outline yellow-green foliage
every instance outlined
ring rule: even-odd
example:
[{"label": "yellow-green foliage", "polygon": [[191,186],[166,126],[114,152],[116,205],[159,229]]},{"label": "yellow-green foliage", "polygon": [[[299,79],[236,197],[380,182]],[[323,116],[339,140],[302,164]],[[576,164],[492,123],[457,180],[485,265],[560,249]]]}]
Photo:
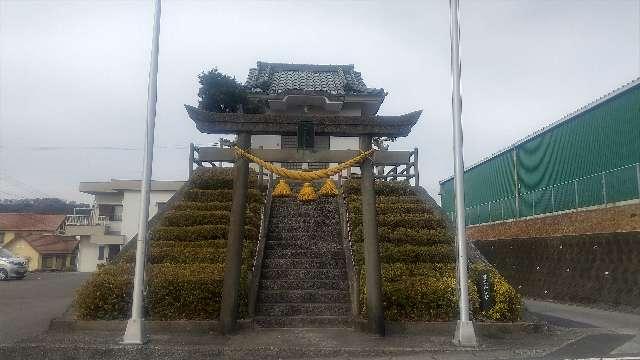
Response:
[{"label": "yellow-green foliage", "polygon": [[[165,212],[157,226],[151,229],[150,243],[148,250],[148,262],[152,265],[147,268],[148,281],[145,301],[146,317],[156,320],[208,320],[217,319],[219,314],[226,249],[233,180],[231,170],[218,168],[201,169],[195,172],[183,199]],[[80,319],[127,319],[130,309],[135,248],[127,247],[118,257],[116,262],[102,267],[78,291],[75,301]],[[257,183],[252,172],[248,197],[245,239],[243,249],[239,316],[247,316],[247,281],[253,259],[260,221],[260,210],[263,202],[261,193],[255,187]]]},{"label": "yellow-green foliage", "polygon": [[478,263],[471,266],[471,279],[478,279],[481,273],[489,273],[493,284],[493,293],[495,305],[489,310],[482,312],[482,317],[494,321],[509,321],[513,322],[519,320],[522,314],[523,308],[523,303],[521,297],[513,287],[509,285],[505,278],[498,273],[496,269],[485,263]]},{"label": "yellow-green foliage", "polygon": [[[455,252],[453,235],[448,232],[445,222],[421,199],[417,196],[413,188],[403,181],[393,182],[380,181],[375,183],[378,232],[380,255],[382,265],[383,297],[386,319],[393,320],[426,321],[454,321],[458,315],[458,302],[456,286]],[[518,321],[521,315],[522,303],[518,294],[493,268],[485,264],[474,264],[470,276],[469,285],[470,305],[474,318],[498,321]],[[347,202],[350,221],[354,258],[360,274],[361,314],[366,316],[366,293],[362,239],[360,185],[358,181],[350,180],[345,183],[343,190],[348,195]],[[495,304],[491,309],[481,312],[478,292],[476,282],[482,272],[490,272],[493,283]]]}]

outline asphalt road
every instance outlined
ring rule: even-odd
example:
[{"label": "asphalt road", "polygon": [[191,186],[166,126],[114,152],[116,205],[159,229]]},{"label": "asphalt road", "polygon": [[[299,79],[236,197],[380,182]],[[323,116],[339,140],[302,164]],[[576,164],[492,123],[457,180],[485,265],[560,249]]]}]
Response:
[{"label": "asphalt road", "polygon": [[89,273],[74,273],[63,272],[59,273],[29,273],[26,278],[20,280],[0,281],[0,344],[8,344],[24,338],[36,335],[44,331],[48,328],[50,320],[63,314],[72,301],[76,290],[90,275]]},{"label": "asphalt road", "polygon": [[612,359],[619,358],[640,359],[640,316],[633,314],[602,310],[580,306],[532,300],[528,298],[525,302],[527,309],[552,325],[568,328],[576,328],[591,329],[589,334],[549,354],[548,358],[593,358]]}]

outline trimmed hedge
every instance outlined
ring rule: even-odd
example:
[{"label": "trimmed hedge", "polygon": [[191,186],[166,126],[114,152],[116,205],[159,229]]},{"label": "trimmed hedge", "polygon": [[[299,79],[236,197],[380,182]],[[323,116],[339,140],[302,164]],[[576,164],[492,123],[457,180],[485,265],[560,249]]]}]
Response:
[{"label": "trimmed hedge", "polygon": [[75,303],[78,318],[85,320],[105,320],[124,319],[128,317],[130,311],[133,282],[132,276],[133,272],[133,266],[128,264],[117,264],[98,267],[97,271],[93,273],[91,278],[78,289],[76,293]]},{"label": "trimmed hedge", "polygon": [[[196,170],[181,201],[173,206],[151,230],[148,259],[152,265],[147,268],[148,281],[145,301],[146,317],[156,320],[210,320],[218,318],[221,297],[227,241],[233,181],[231,169],[201,168]],[[119,255],[118,262],[102,267],[79,289],[76,301],[79,319],[127,319],[131,303],[133,268],[132,264],[135,260],[135,247],[129,247]],[[260,222],[261,209],[263,201],[261,192],[251,188],[248,193],[247,212],[242,260],[241,284],[238,313],[242,317],[247,315],[248,276],[251,271]],[[251,179],[249,187],[255,187],[258,181]]]},{"label": "trimmed hedge", "polygon": [[[454,237],[447,230],[445,221],[430,208],[415,192],[407,182],[380,182],[375,183],[379,248],[381,264],[385,318],[389,320],[452,321],[458,317]],[[520,319],[522,308],[522,302],[519,295],[493,268],[486,264],[474,264],[470,271],[469,290],[471,310],[474,318],[496,321],[516,321]],[[348,195],[347,200],[354,259],[360,275],[361,315],[366,316],[366,289],[364,269],[360,183],[356,179],[345,182],[344,192]],[[493,285],[495,305],[490,309],[480,312],[477,284],[482,272],[490,272]]]},{"label": "trimmed hedge", "polygon": [[150,243],[152,249],[172,248],[177,249],[188,249],[209,248],[226,249],[226,240],[205,240],[203,241],[184,242],[176,241],[154,241]]},{"label": "trimmed hedge", "polygon": [[[220,167],[208,168],[202,167],[195,170],[190,180],[191,187],[199,189],[206,190],[233,189],[234,175],[233,168],[224,168]],[[257,175],[254,170],[250,170],[248,186],[250,188],[257,188],[258,186]]]},{"label": "trimmed hedge", "polygon": [[482,312],[481,317],[493,321],[505,321],[514,322],[520,320],[524,307],[522,299],[515,289],[509,285],[505,278],[499,274],[497,270],[489,265],[484,263],[472,264],[470,271],[470,276],[473,281],[477,283],[482,273],[489,273],[493,284],[493,288],[494,306],[490,309]]},{"label": "trimmed hedge", "polygon": [[[383,181],[375,181],[375,192],[377,196],[412,196],[416,195],[415,191],[411,187],[408,181]],[[344,182],[343,189],[344,194],[349,195],[360,195],[360,181],[353,179]]]},{"label": "trimmed hedge", "polygon": [[[164,263],[169,264],[207,264],[224,263],[226,250],[225,248],[152,248],[148,251],[148,262],[152,264],[160,264]],[[122,258],[121,262],[130,263],[135,263],[135,253],[131,253]]]},{"label": "trimmed hedge", "polygon": [[[186,191],[184,198],[185,201],[194,202],[232,202],[232,190],[209,190],[191,189]],[[247,193],[247,199],[248,203],[262,203],[262,194],[258,191],[253,189],[249,189]]]},{"label": "trimmed hedge", "polygon": [[[378,227],[378,239],[381,243],[384,242],[396,244],[430,245],[437,244],[453,244],[453,239],[452,235],[448,233],[446,229],[432,229],[434,230],[418,229],[396,228],[390,227]],[[363,242],[362,227],[354,227],[351,234],[352,241],[357,242]]]},{"label": "trimmed hedge", "polygon": [[[443,228],[445,226],[443,221],[439,216],[428,213],[429,214],[411,214],[399,212],[391,214],[380,214],[376,217],[377,223],[379,227],[401,228],[410,229],[416,229],[435,230]],[[360,216],[353,216],[350,220],[354,227],[360,227],[362,222],[361,213]]]},{"label": "trimmed hedge", "polygon": [[[433,214],[432,210],[428,208],[426,204],[422,203],[399,203],[398,199],[395,203],[389,202],[377,202],[376,207],[376,211],[377,215],[406,214],[419,214],[424,215],[429,214]],[[349,212],[356,217],[361,217],[361,202],[349,202]]]},{"label": "trimmed hedge", "polygon": [[221,300],[224,269],[224,264],[203,264],[185,265],[163,264],[153,266],[150,277],[150,285],[147,291],[146,300],[150,319],[155,320],[205,320],[218,318]]},{"label": "trimmed hedge", "polygon": [[[198,241],[209,240],[226,239],[228,232],[228,225],[197,225],[199,226],[183,227],[159,227],[153,232],[152,239],[155,241]],[[258,230],[252,227],[245,226],[245,240],[254,241],[258,238]]]},{"label": "trimmed hedge", "polygon": [[[450,263],[455,262],[455,252],[452,246],[442,244],[427,246],[403,245],[399,245],[387,243],[381,243],[379,251],[380,253],[380,261],[383,263],[406,263],[410,264],[429,263]],[[354,248],[355,260],[358,266],[364,265],[364,261],[362,243],[354,243]]]},{"label": "trimmed hedge", "polygon": [[168,226],[187,227],[201,225],[217,225],[228,224],[230,219],[230,213],[227,211],[172,211],[166,214],[162,222],[163,226]]},{"label": "trimmed hedge", "polygon": [[[186,201],[178,204],[172,209],[175,211],[225,211],[230,212],[232,204],[231,202],[190,202]],[[251,215],[256,216],[260,215],[262,207],[262,203],[249,203],[247,206],[247,212]]]}]

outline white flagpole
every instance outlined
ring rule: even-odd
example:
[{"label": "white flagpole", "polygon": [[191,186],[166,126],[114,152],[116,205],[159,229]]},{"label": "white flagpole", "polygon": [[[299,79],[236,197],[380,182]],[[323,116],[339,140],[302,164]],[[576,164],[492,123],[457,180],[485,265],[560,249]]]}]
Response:
[{"label": "white flagpole", "polygon": [[144,312],[144,278],[146,258],[147,224],[149,215],[150,189],[152,173],[153,152],[157,94],[157,84],[159,41],[161,6],[161,0],[154,0],[154,20],[148,88],[147,118],[146,125],[143,167],[143,177],[141,189],[141,202],[137,241],[133,296],[131,315],[123,339],[123,344],[143,344],[145,335],[143,320]]},{"label": "white flagpole", "polygon": [[464,186],[463,181],[464,170],[463,153],[463,135],[461,119],[462,103],[460,90],[461,65],[459,52],[460,48],[459,9],[459,0],[450,0],[450,15],[451,27],[450,31],[451,45],[452,96],[452,106],[454,149],[454,182],[456,217],[457,273],[460,317],[457,323],[454,339],[455,344],[461,346],[476,346],[477,342],[473,325],[469,318],[469,304],[468,287],[467,258],[465,228]]}]

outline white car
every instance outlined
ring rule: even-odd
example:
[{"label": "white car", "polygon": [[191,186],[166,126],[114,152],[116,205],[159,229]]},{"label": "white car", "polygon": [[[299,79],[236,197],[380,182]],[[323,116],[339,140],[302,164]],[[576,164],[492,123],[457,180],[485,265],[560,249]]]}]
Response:
[{"label": "white car", "polygon": [[21,279],[25,277],[28,269],[26,261],[13,255],[12,253],[5,249],[0,249],[0,281],[12,279]]}]

